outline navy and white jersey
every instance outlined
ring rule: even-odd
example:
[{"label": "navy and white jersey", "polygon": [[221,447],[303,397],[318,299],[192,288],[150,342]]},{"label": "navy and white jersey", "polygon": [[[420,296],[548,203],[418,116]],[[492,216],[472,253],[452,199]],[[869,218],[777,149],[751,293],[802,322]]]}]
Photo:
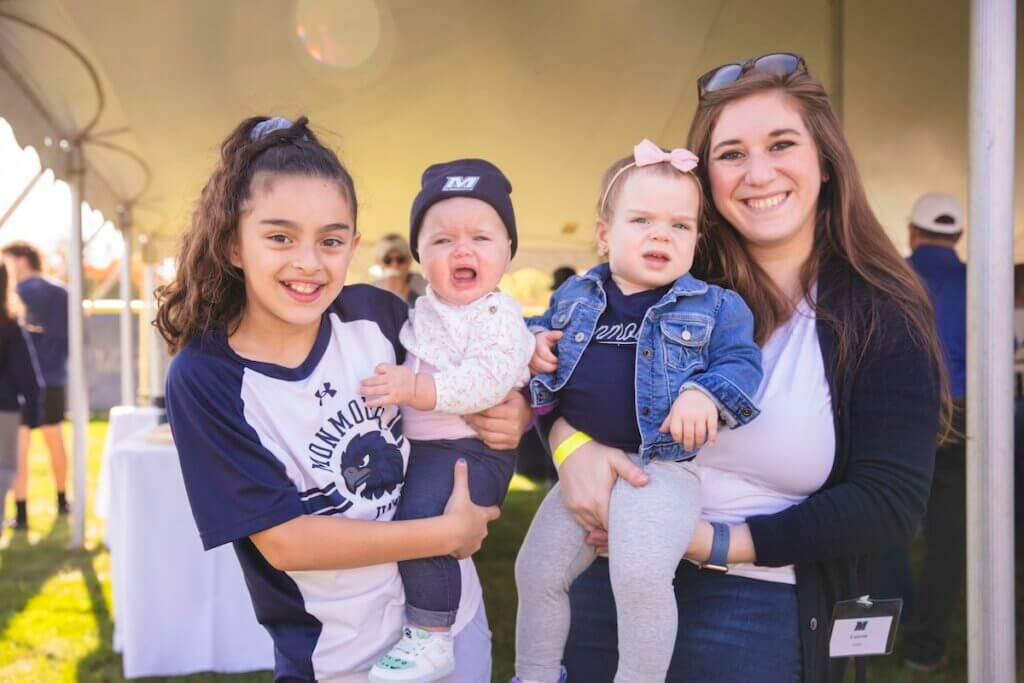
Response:
[{"label": "navy and white jersey", "polygon": [[[404,597],[396,563],[343,570],[278,571],[265,560],[248,536],[302,515],[341,515],[354,519],[391,521],[397,507],[409,451],[397,407],[368,408],[357,392],[360,381],[371,376],[377,363],[401,363],[405,358],[397,336],[407,317],[407,305],[392,294],[366,285],[349,285],[325,313],[313,348],[303,364],[293,369],[243,358],[230,349],[223,329],[194,340],[172,361],[166,391],[167,411],[194,517],[205,549],[233,542],[259,619],[274,638],[277,680],[365,681],[365,672],[398,638],[404,614]],[[462,563],[470,599],[463,604],[459,623],[472,618],[481,603],[479,583],[471,563]]]}]

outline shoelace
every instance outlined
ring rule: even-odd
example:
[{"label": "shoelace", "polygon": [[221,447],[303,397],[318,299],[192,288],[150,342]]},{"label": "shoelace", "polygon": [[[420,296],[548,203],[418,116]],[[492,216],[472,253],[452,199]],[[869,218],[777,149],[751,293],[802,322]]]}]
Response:
[{"label": "shoelace", "polygon": [[[403,631],[403,637],[381,661],[380,664],[390,669],[395,669],[404,668],[410,664],[412,659],[420,652],[424,650],[430,638],[416,638],[409,629]],[[393,654],[397,651],[401,655],[409,658],[408,660]]]}]

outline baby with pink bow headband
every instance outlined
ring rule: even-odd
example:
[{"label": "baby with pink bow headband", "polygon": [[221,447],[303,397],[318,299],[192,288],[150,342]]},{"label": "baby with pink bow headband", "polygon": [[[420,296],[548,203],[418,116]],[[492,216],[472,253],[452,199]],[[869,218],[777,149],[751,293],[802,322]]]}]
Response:
[{"label": "baby with pink bow headband", "polygon": [[[548,311],[527,321],[536,338],[530,389],[535,408],[557,405],[560,417],[550,431],[555,463],[560,467],[569,458],[606,458],[608,449],[619,449],[644,468],[648,483],[637,488],[622,480],[614,481],[601,519],[570,512],[557,483],[539,507],[515,562],[519,602],[516,648],[516,682],[553,683],[566,680],[561,661],[570,623],[569,586],[595,559],[598,552],[584,541],[590,531],[607,530],[609,572],[617,610],[619,655],[616,683],[665,681],[676,639],[678,618],[672,580],[700,517],[699,476],[693,461],[702,445],[715,443],[719,422],[735,429],[759,414],[752,400],[762,379],[761,352],[753,338],[753,315],[737,293],[703,282],[688,274],[694,260],[705,199],[694,170],[699,159],[687,149],[664,150],[647,139],[635,146],[633,155],[615,162],[604,175],[596,224],[597,251],[608,260],[563,284],[553,295]],[[713,544],[709,568],[725,571],[724,543]]]}]

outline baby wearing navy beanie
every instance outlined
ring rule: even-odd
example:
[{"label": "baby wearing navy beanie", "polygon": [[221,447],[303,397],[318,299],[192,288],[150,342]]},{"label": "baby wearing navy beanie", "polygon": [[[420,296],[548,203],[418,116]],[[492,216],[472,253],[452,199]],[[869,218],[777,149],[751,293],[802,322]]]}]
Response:
[{"label": "baby wearing navy beanie", "polygon": [[[501,505],[514,470],[514,451],[494,451],[483,444],[462,417],[495,406],[530,379],[528,366],[536,341],[525,325],[519,305],[512,298],[497,291],[498,282],[507,269],[518,245],[510,182],[494,164],[481,159],[462,159],[428,166],[421,177],[421,189],[412,204],[409,240],[412,254],[420,263],[429,288],[415,303],[399,337],[408,354],[404,366],[381,364],[361,388],[369,406],[401,405],[404,435],[410,440],[410,457],[396,519],[428,518],[442,514],[452,491],[457,463],[466,463],[471,501],[480,506]],[[370,670],[370,683],[425,683],[442,679],[455,669],[453,634],[475,614],[460,614],[463,582],[459,561],[449,556],[399,562],[406,598],[406,623],[400,641]],[[473,611],[479,611],[479,592],[474,597]]]}]

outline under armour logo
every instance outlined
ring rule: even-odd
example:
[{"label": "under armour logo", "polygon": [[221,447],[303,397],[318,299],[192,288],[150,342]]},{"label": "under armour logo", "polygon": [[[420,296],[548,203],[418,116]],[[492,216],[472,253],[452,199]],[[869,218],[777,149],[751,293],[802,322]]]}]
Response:
[{"label": "under armour logo", "polygon": [[479,180],[479,176],[448,176],[442,191],[472,191],[475,187]]},{"label": "under armour logo", "polygon": [[330,382],[326,382],[321,389],[315,392],[315,397],[319,399],[319,405],[322,406],[325,398],[336,396],[337,391],[331,388]]},{"label": "under armour logo", "polygon": [[854,631],[865,631],[868,626],[868,621],[857,621],[854,628]]}]

